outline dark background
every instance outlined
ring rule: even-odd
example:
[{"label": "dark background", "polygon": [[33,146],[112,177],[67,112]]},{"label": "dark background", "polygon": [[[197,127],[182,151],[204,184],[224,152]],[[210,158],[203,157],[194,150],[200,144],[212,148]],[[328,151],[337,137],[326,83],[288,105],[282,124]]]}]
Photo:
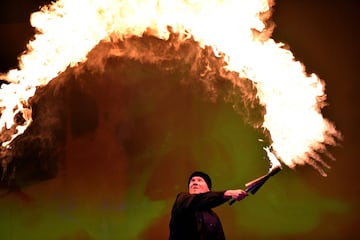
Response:
[{"label": "dark background", "polygon": [[[342,133],[345,139],[338,148],[330,149],[337,160],[330,163],[331,167],[328,177],[322,177],[310,167],[300,167],[295,171],[289,170],[278,176],[259,196],[267,201],[254,200],[254,205],[244,203],[250,210],[235,208],[244,217],[235,224],[229,210],[219,209],[220,213],[223,217],[224,227],[230,239],[241,236],[247,239],[308,239],[325,237],[329,239],[355,238],[359,236],[359,204],[360,198],[359,177],[359,164],[357,154],[359,144],[358,77],[359,62],[357,58],[360,54],[358,17],[359,1],[353,0],[316,1],[306,0],[299,1],[287,0],[278,0],[275,5],[273,19],[276,25],[273,38],[289,45],[296,58],[306,66],[307,72],[314,72],[325,81],[328,105],[324,110],[324,116],[331,120]],[[36,11],[45,1],[16,1],[1,2],[0,17],[0,71],[4,72],[17,66],[17,57],[22,52],[34,32],[29,23],[30,13]],[[34,188],[24,190],[31,200],[30,205],[23,203],[24,198],[12,197],[10,201],[20,201],[19,205],[8,204],[9,197],[5,198],[0,221],[5,229],[0,230],[0,236],[4,234],[5,239],[14,239],[15,232],[24,225],[31,227],[32,222],[42,222],[41,217],[51,210],[54,206],[38,210],[38,205],[51,199],[50,195],[56,193],[59,182],[39,181]],[[76,218],[76,223],[83,222],[86,227],[63,227],[70,237],[61,239],[94,239],[100,235],[102,239],[117,239],[109,237],[116,233],[111,214],[107,215],[96,215],[97,223],[89,222],[81,218]],[[171,205],[173,191],[163,195],[166,201],[165,207],[153,202],[152,209],[162,209],[163,214],[155,218],[148,212],[149,219],[156,219],[144,221],[148,227],[143,228],[145,237],[158,236],[165,237],[166,233],[154,234],[159,231],[166,232],[168,216],[164,214]],[[42,227],[36,226],[32,236],[51,236],[51,228],[65,225],[59,220],[54,221],[53,225],[47,223]],[[91,137],[87,140],[76,139],[68,142],[69,153],[77,148],[86,150],[81,141],[92,142]],[[68,175],[77,178],[92,178],[90,171],[69,170]],[[168,175],[176,175],[176,177],[167,177],[172,184],[187,178],[169,169]],[[130,170],[136,172],[136,166],[121,165],[113,166],[120,171]],[[127,227],[121,222],[123,229],[136,229],[137,219],[130,219]],[[77,211],[87,219],[92,218],[91,211],[85,207]],[[91,187],[81,191],[82,196],[91,197]],[[312,215],[321,205],[325,210],[317,217]],[[194,164],[186,162],[183,172],[190,171]],[[184,104],[179,103],[179,115],[186,113]],[[17,208],[27,217],[20,218],[8,217],[18,214]],[[39,213],[32,216],[30,209],[35,206]],[[124,180],[106,172],[116,180],[131,181],[131,177]],[[71,165],[74,169],[83,168],[83,163]],[[105,194],[117,190],[110,187],[103,190]],[[116,146],[103,144],[102,147],[116,150]],[[67,194],[80,194],[75,188],[68,191]],[[68,203],[67,210],[80,203],[75,202]],[[91,232],[92,227],[103,230],[93,230],[103,233],[98,235]],[[179,148],[179,154],[185,156],[186,148]],[[109,228],[110,235],[104,233],[103,226]],[[173,167],[169,164],[161,168],[154,168],[162,170]],[[261,210],[257,212],[254,208],[262,209],[267,207],[272,211]],[[255,222],[259,222],[258,233],[254,228]],[[175,150],[169,158],[176,157],[177,153]],[[72,158],[77,159],[81,153],[76,153]],[[226,186],[225,179],[218,186]],[[85,187],[80,180],[78,188]],[[214,172],[217,166],[213,166],[209,171]],[[93,180],[91,185],[97,185],[98,181]],[[277,190],[275,186],[281,186],[283,190]],[[126,239],[136,238],[130,234]],[[49,235],[40,231],[49,230]],[[249,178],[239,178],[243,182]],[[114,201],[123,198],[119,195]],[[278,195],[272,196],[270,190]],[[259,173],[253,170],[253,176]],[[217,179],[225,175],[218,174]],[[64,181],[71,178],[59,178]],[[154,183],[163,183],[160,179]],[[136,199],[135,193],[130,197]],[[103,171],[110,171],[104,167]],[[158,189],[148,190],[154,192]],[[153,176],[149,179],[157,178]],[[328,200],[318,200],[324,198]]]}]

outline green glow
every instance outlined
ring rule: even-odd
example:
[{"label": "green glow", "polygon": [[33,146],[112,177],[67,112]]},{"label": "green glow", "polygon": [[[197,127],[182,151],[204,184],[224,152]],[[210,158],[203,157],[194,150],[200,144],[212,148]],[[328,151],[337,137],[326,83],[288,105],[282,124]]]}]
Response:
[{"label": "green glow", "polygon": [[[278,179],[275,178],[268,182],[266,187],[246,201],[242,202],[240,206],[236,210],[239,216],[238,221],[239,225],[243,228],[258,235],[271,236],[269,235],[300,234],[310,232],[318,227],[324,219],[322,218],[328,214],[333,214],[341,216],[349,211],[349,206],[338,200],[323,196],[319,196],[317,193],[310,190],[309,186],[304,185],[301,181],[295,174],[292,177],[289,173],[286,177],[277,176]],[[242,218],[246,214],[246,219]]]},{"label": "green glow", "polygon": [[16,203],[8,203],[6,206],[1,208],[1,239],[11,240],[12,239],[61,239],[61,237],[69,237],[69,239],[138,239],[138,235],[157,217],[164,211],[164,202],[152,202],[145,198],[140,201],[130,201],[123,205],[98,205],[93,203],[75,204],[68,205],[60,202],[29,206]]}]

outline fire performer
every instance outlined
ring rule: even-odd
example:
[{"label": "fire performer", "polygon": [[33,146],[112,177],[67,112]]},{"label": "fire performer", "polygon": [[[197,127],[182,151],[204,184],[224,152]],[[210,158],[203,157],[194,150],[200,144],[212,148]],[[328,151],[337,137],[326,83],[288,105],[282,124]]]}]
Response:
[{"label": "fire performer", "polygon": [[212,187],[211,178],[206,173],[199,171],[195,171],[188,177],[188,192],[182,192],[178,194],[172,209],[170,224],[169,223],[170,233],[169,240],[196,240],[200,239],[211,240],[216,240],[225,239],[225,235],[222,226],[221,222],[218,216],[212,209],[230,200],[230,199],[239,201],[247,196],[247,192],[241,189],[221,191],[211,191]]}]

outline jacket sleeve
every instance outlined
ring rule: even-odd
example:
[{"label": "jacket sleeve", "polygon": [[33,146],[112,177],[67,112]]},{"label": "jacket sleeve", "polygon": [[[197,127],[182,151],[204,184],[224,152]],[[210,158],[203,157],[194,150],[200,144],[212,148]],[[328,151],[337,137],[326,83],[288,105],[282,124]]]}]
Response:
[{"label": "jacket sleeve", "polygon": [[192,194],[184,192],[178,194],[176,201],[176,206],[178,210],[183,210],[187,209],[192,210],[205,210],[213,208],[218,206],[224,203],[230,199],[224,196],[224,191],[219,192],[211,191],[209,192],[197,194]]}]

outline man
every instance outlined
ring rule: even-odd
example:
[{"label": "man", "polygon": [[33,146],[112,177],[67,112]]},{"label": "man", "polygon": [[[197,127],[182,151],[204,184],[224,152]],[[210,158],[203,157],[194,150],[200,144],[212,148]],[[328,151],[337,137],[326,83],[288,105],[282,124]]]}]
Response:
[{"label": "man", "polygon": [[231,199],[241,200],[248,194],[243,190],[239,189],[235,190],[217,191],[211,191],[212,185],[211,179],[206,173],[199,171],[195,171],[189,176],[188,183],[188,192],[183,192],[178,194],[172,209],[170,224],[169,223],[170,233],[169,240],[223,240],[225,237],[220,219],[212,209],[226,202]]}]

